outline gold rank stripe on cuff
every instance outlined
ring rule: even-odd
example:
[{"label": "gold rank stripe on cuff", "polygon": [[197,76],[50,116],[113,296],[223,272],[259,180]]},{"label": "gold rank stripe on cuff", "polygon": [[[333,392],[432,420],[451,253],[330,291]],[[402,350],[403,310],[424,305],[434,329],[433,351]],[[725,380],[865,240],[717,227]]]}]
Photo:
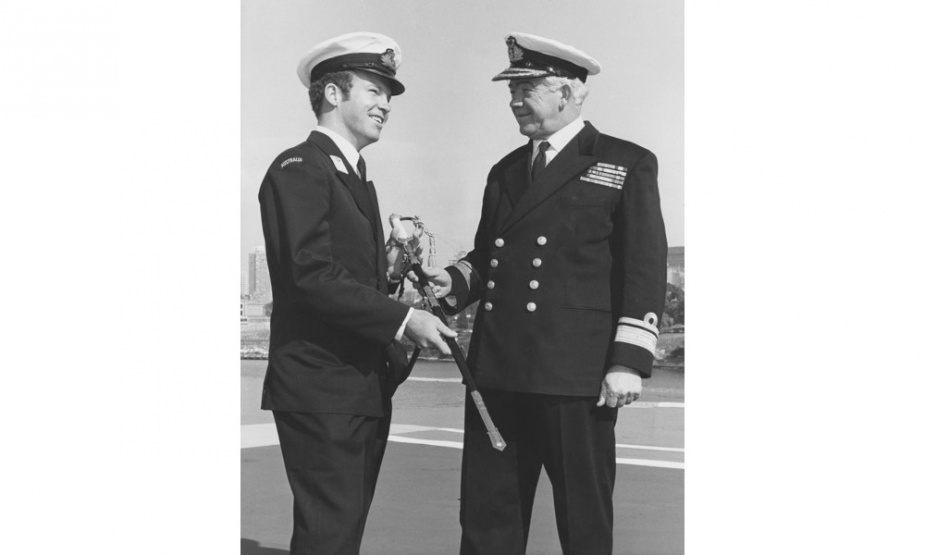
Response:
[{"label": "gold rank stripe on cuff", "polygon": [[466,261],[460,261],[452,265],[458,270],[459,270],[465,280],[467,289],[471,290],[471,276],[473,269],[471,265]]},{"label": "gold rank stripe on cuff", "polygon": [[636,319],[628,317],[621,317],[618,322],[617,332],[615,338],[615,342],[622,342],[638,346],[645,349],[654,355],[659,332],[657,326],[657,319],[653,312],[646,315],[646,321]]}]

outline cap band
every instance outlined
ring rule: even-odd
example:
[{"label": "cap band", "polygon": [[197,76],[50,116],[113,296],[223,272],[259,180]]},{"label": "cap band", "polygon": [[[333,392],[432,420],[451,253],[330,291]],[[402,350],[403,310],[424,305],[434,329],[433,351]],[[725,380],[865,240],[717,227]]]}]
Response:
[{"label": "cap band", "polygon": [[345,71],[353,69],[362,70],[370,70],[393,78],[396,74],[394,57],[395,53],[391,48],[381,54],[369,53],[357,53],[338,56],[325,60],[314,67],[311,72],[310,79],[313,83],[325,74],[340,71]]},{"label": "cap band", "polygon": [[562,59],[547,55],[539,52],[523,49],[523,55],[520,60],[511,62],[511,67],[545,71],[561,77],[577,78],[585,82],[588,74],[587,70],[577,65]]},{"label": "cap band", "polygon": [[548,47],[553,52],[560,50],[567,55],[579,57],[586,60],[592,67],[593,71],[583,66],[562,57],[525,47],[519,43],[517,35],[513,34],[506,39],[510,66],[492,79],[492,81],[537,78],[547,76],[556,76],[568,78],[576,78],[584,83],[590,73],[597,73],[599,69],[597,62],[580,52],[571,52],[568,48],[548,40],[524,34],[524,38]]}]

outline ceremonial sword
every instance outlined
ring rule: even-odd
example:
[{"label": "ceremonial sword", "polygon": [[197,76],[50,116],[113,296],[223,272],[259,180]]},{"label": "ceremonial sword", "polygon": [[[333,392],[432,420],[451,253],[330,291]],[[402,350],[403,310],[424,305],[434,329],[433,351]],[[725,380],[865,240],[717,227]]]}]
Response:
[{"label": "ceremonial sword", "polygon": [[[392,227],[396,232],[396,242],[401,246],[411,263],[411,270],[416,276],[418,280],[417,285],[422,292],[429,308],[444,324],[448,325],[446,317],[442,308],[436,298],[421,265],[421,261],[411,245],[411,236],[400,223],[402,219],[414,220],[411,218],[403,218],[399,215],[393,213],[389,218]],[[491,418],[464,357],[460,347],[454,338],[443,337],[449,347],[486,429],[493,447],[499,451],[505,449],[506,444]]]}]

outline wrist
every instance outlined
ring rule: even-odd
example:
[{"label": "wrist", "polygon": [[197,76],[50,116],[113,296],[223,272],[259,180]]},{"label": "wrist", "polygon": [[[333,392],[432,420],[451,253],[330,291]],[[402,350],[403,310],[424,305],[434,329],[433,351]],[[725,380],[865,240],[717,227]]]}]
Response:
[{"label": "wrist", "polygon": [[629,374],[641,377],[641,373],[637,370],[633,368],[626,366],[617,364],[610,367],[607,372],[608,374],[615,373],[620,373]]}]

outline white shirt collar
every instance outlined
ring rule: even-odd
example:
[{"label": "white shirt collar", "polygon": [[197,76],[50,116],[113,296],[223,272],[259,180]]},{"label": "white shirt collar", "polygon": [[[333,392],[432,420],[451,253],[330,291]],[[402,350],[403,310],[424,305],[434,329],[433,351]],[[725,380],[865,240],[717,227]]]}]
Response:
[{"label": "white shirt collar", "polygon": [[344,138],[331,129],[319,125],[314,129],[330,137],[350,164],[354,170],[359,176],[359,171],[357,166],[360,156],[359,152]]},{"label": "white shirt collar", "polygon": [[537,140],[533,140],[533,158],[535,158],[540,143],[545,140],[549,143],[549,147],[546,152],[547,165],[555,155],[563,149],[584,127],[584,119],[580,116],[546,139]]}]

